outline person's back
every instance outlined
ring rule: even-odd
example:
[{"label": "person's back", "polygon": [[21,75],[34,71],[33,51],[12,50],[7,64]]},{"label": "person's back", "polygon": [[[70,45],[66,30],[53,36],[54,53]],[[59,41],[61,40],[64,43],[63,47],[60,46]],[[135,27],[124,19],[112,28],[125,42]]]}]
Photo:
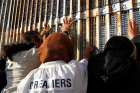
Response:
[{"label": "person's back", "polygon": [[77,61],[73,60],[72,60],[74,55],[73,46],[72,42],[67,35],[66,35],[62,33],[53,33],[53,34],[47,37],[48,38],[44,40],[39,50],[39,54],[40,60],[42,63],[40,67],[32,71],[22,80],[18,86],[18,88],[17,93],[59,93],[86,93],[87,83],[87,61],[86,63],[83,59],[82,61],[78,63]]},{"label": "person's back", "polygon": [[[132,93],[137,93],[136,91],[140,90],[138,88],[139,84],[140,86],[140,80],[137,78],[140,78],[140,70],[138,70],[139,66],[139,64],[136,64],[136,62],[134,58],[135,55],[134,54],[135,49],[133,45],[130,41],[130,40],[124,37],[118,36],[112,38],[107,42],[103,55],[105,55],[100,58],[104,59],[101,61],[96,58],[92,60],[95,61],[93,60],[97,61],[93,64],[95,66],[90,66],[89,68],[89,82],[88,93],[93,93],[91,92],[98,93],[104,93],[102,92],[109,93],[123,93],[127,92]],[[92,67],[95,67],[97,63],[98,65],[99,63],[98,67],[99,68],[95,69],[94,68],[92,72]],[[100,69],[100,71],[98,70],[97,69]],[[97,54],[96,56],[98,57]],[[89,64],[90,65],[90,61]]]},{"label": "person's back", "polygon": [[8,63],[7,68],[7,76],[8,82],[6,88],[7,88],[9,89],[5,91],[10,91],[15,90],[15,88],[20,81],[32,70],[36,68],[40,65],[38,55],[38,49],[34,48],[32,48],[28,50],[21,51],[17,53],[12,56],[13,61],[9,59],[8,58],[7,65]]},{"label": "person's back", "polygon": [[5,46],[9,59],[7,62],[8,66],[7,67],[7,77],[8,83],[5,89],[5,92],[8,93],[14,93],[19,82],[32,70],[36,68],[40,65],[38,54],[38,48],[41,42],[41,39],[38,32],[34,31],[29,31],[31,32],[27,32],[23,34],[23,38],[22,43],[18,44],[14,44],[6,46]]},{"label": "person's back", "polygon": [[88,85],[84,82],[86,82],[86,77],[82,77],[85,75],[82,75],[87,73],[82,73],[82,71],[80,67],[79,68],[79,63],[73,60],[67,64],[66,62],[60,61],[54,61],[42,64],[40,67],[32,71],[19,85],[20,86],[25,86],[24,89],[19,87],[18,93],[37,93],[35,92],[43,93],[47,92],[48,93],[86,93],[86,85]]}]

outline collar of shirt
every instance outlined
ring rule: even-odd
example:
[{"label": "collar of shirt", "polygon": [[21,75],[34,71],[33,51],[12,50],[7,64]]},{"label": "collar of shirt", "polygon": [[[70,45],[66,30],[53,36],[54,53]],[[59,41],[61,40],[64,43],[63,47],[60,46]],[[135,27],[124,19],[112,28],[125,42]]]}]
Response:
[{"label": "collar of shirt", "polygon": [[61,64],[68,64],[64,62],[65,61],[59,60],[57,61],[52,61],[41,64],[39,68],[45,68],[47,64],[48,67],[48,65]]}]

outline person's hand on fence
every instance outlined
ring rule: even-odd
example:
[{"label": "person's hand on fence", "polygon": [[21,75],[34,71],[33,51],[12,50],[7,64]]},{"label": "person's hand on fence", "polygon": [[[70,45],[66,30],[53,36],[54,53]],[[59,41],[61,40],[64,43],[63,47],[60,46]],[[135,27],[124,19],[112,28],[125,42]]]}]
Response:
[{"label": "person's hand on fence", "polygon": [[50,29],[51,29],[49,25],[50,24],[44,24],[43,30],[42,30],[40,34],[41,34],[42,37],[44,34],[45,33],[49,33]]},{"label": "person's hand on fence", "polygon": [[51,31],[51,26],[50,28],[49,24],[46,23],[46,25],[45,23],[43,29],[40,33],[40,34],[43,40],[45,40],[46,37],[48,37]]},{"label": "person's hand on fence", "polygon": [[63,21],[63,24],[61,28],[62,32],[69,32],[74,21],[73,22],[72,18],[65,17]]},{"label": "person's hand on fence", "polygon": [[43,30],[46,32],[50,31],[51,27],[50,28],[49,24],[44,24],[44,26]]}]

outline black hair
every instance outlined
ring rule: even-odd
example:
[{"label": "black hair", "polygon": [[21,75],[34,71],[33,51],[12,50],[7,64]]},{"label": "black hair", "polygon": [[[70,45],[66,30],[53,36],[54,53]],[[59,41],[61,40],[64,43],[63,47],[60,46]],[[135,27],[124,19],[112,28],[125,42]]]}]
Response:
[{"label": "black hair", "polygon": [[131,56],[131,54],[132,54],[134,50],[134,46],[131,41],[127,38],[123,36],[115,36],[111,38],[110,38],[106,44],[104,50],[105,54],[107,51],[112,51],[110,50],[122,52],[123,50],[123,54],[124,52],[126,56]]},{"label": "black hair", "polygon": [[42,40],[39,32],[35,31],[28,31],[29,32],[25,32],[23,35],[23,38],[25,42],[26,43],[30,44],[34,44],[35,46],[39,46],[37,44],[41,45],[40,44],[42,43]]},{"label": "black hair", "polygon": [[115,36],[111,38],[110,38],[106,44],[103,52],[98,53],[100,54],[94,55],[92,56],[89,61],[88,70],[88,93],[91,93],[91,91],[97,91],[100,93],[107,91],[118,91],[125,87],[126,88],[128,88],[130,81],[131,83],[130,78],[134,75],[130,75],[134,72],[133,71],[136,66],[135,63],[135,59],[132,57],[131,56],[134,50],[134,48],[133,44],[128,38],[121,36]]},{"label": "black hair", "polygon": [[31,31],[23,33],[23,38],[25,42],[19,43],[17,44],[5,45],[4,48],[6,55],[9,59],[13,60],[12,57],[13,55],[21,51],[24,51],[30,49],[35,46],[36,47],[38,48],[42,42],[42,40],[41,40],[39,32],[35,31]]}]

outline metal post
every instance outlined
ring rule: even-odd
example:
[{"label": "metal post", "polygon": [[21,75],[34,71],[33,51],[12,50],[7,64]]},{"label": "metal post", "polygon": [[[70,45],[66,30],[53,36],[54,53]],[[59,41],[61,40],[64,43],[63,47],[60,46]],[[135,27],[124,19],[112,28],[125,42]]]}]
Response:
[{"label": "metal post", "polygon": [[54,0],[52,0],[51,3],[51,10],[50,17],[49,24],[52,28],[52,16],[53,8],[53,4]]},{"label": "metal post", "polygon": [[28,19],[28,15],[29,7],[29,1],[31,0],[27,0],[27,1],[26,14],[25,23],[24,32],[27,32],[28,28],[28,22],[27,24]]},{"label": "metal post", "polygon": [[29,20],[29,25],[30,29],[31,27],[32,23],[31,25],[32,19],[33,8],[33,4],[34,0],[32,0],[31,3],[30,16],[28,20]]},{"label": "metal post", "polygon": [[57,32],[58,31],[58,27],[59,17],[58,18],[59,10],[59,0],[57,0],[57,4],[56,8],[57,6],[56,13],[56,18],[55,23],[56,27],[55,31]]},{"label": "metal post", "polygon": [[12,18],[11,19],[10,30],[10,34],[8,42],[9,44],[13,42],[11,42],[12,40],[13,28],[12,27],[13,23],[13,19],[14,15],[13,17],[14,13],[15,3],[17,1],[13,0],[13,6],[11,14]]},{"label": "metal post", "polygon": [[89,5],[90,1],[88,0],[86,0],[86,46],[89,46],[90,40],[90,16]]},{"label": "metal post", "polygon": [[[110,37],[110,13],[109,15],[110,11],[109,6],[105,6],[105,7],[108,12],[106,15],[105,19],[106,21],[106,43]],[[109,2],[109,0],[106,0],[106,2],[104,1],[105,4],[108,4]]]},{"label": "metal post", "polygon": [[[65,17],[66,13],[66,0],[63,0],[63,17]],[[79,1],[80,0],[78,0],[78,1]]]},{"label": "metal post", "polygon": [[74,1],[70,0],[70,14],[69,15],[72,19],[72,11],[73,13],[72,9],[72,4],[73,6],[72,2]]},{"label": "metal post", "polygon": [[23,20],[25,12],[24,13],[25,5],[25,0],[23,0],[23,2],[22,7],[23,7],[21,11],[23,12],[21,12],[22,14],[20,27],[20,37],[18,38],[20,38],[19,42],[23,41],[22,40],[21,35],[22,37],[23,29],[24,31],[23,27],[24,23],[23,25]]},{"label": "metal post", "polygon": [[38,27],[37,25],[39,32],[41,30],[42,24],[41,16],[42,14],[42,0],[40,0],[40,9],[39,20]]},{"label": "metal post", "polygon": [[10,18],[12,7],[12,0],[10,3],[9,13],[8,17],[8,21],[6,29],[6,38],[5,36],[6,40],[5,38],[5,44],[8,44],[9,43],[8,40],[10,32],[10,25],[11,21]]},{"label": "metal post", "polygon": [[99,22],[100,24],[100,20],[99,16],[96,16],[96,25],[97,23],[96,28],[96,47],[99,48],[99,31],[100,26]]},{"label": "metal post", "polygon": [[6,20],[6,16],[7,6],[8,0],[5,0],[6,3],[4,11],[3,22],[1,23],[2,25],[1,38],[0,42],[2,46],[5,42],[4,43],[5,34],[5,30],[4,25]]},{"label": "metal post", "polygon": [[35,11],[34,22],[35,28],[37,26],[36,22],[37,12],[37,8],[38,0],[36,0],[36,4]]},{"label": "metal post", "polygon": [[12,42],[14,43],[15,42],[16,34],[16,25],[17,15],[17,13],[18,15],[17,10],[19,3],[20,0],[15,1],[17,2],[16,5],[15,11],[14,22],[13,35]]},{"label": "metal post", "polygon": [[0,22],[1,24],[2,15],[3,11],[2,13],[3,9],[4,3],[5,0],[2,0],[2,5],[0,11]]},{"label": "metal post", "polygon": [[16,41],[18,44],[20,36],[20,31],[19,33],[20,29],[20,25],[19,27],[20,20],[21,10],[22,0],[18,1],[21,3],[19,3],[20,5],[18,10],[19,10],[18,20],[17,18],[17,23],[16,36]]},{"label": "metal post", "polygon": [[80,52],[81,54],[80,49],[80,33],[82,29],[81,25],[82,27],[82,23],[80,19],[81,17],[81,11],[80,13],[81,7],[81,0],[78,0],[78,7],[77,20],[77,27],[78,25],[77,30],[77,60],[81,59],[80,58]]},{"label": "metal post", "polygon": [[105,23],[106,27],[106,41],[105,39],[106,43],[110,37],[110,14],[106,14],[106,25]]},{"label": "metal post", "polygon": [[116,13],[118,14],[116,15],[117,17],[117,26],[118,30],[117,35],[121,35],[122,34],[121,25],[122,25],[121,18],[121,12],[120,11]]},{"label": "metal post", "polygon": [[48,0],[46,0],[46,4],[45,13],[44,23],[46,23],[47,11],[47,7],[48,9],[47,4],[48,6]]}]

